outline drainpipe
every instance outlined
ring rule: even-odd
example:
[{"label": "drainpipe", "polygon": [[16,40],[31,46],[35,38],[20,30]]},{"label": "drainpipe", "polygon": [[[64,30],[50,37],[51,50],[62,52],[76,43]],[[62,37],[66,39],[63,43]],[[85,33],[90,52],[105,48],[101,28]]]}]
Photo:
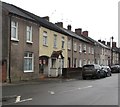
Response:
[{"label": "drainpipe", "polygon": [[73,50],[74,52],[73,48],[73,44],[74,46],[73,41],[73,37],[72,39],[72,68],[73,66]]},{"label": "drainpipe", "polygon": [[9,83],[11,83],[11,15],[9,16],[10,20],[9,26],[10,30],[10,35],[8,35],[9,37],[9,46],[8,48],[9,52],[8,50],[9,58],[9,64],[8,75]]}]

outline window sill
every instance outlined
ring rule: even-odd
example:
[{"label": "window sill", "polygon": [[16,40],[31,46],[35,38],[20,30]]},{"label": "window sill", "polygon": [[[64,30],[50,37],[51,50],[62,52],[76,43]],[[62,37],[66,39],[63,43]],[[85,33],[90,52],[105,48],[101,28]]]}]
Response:
[{"label": "window sill", "polygon": [[48,45],[44,45],[43,43],[43,46],[48,47]]},{"label": "window sill", "polygon": [[24,71],[24,73],[33,73],[33,71]]},{"label": "window sill", "polygon": [[52,48],[57,49],[57,47],[54,47]]},{"label": "window sill", "polygon": [[17,39],[11,38],[11,41],[19,42],[19,40]]},{"label": "window sill", "polygon": [[34,43],[30,41],[26,41],[26,43],[32,44]]}]

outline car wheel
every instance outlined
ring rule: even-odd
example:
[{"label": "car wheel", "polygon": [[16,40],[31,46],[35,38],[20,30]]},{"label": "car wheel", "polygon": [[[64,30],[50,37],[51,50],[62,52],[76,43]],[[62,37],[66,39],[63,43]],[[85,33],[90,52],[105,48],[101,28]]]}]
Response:
[{"label": "car wheel", "polygon": [[101,78],[99,71],[97,74],[97,78],[100,79],[100,76]]},{"label": "car wheel", "polygon": [[104,77],[110,76],[109,75],[109,74],[105,72],[104,73]]},{"label": "car wheel", "polygon": [[86,77],[83,77],[83,80],[86,80]]}]

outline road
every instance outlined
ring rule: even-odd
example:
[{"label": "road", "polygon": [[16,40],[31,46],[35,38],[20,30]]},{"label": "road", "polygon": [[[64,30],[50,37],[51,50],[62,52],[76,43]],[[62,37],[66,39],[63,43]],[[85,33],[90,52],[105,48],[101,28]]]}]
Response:
[{"label": "road", "polygon": [[[3,101],[3,105],[118,105],[118,75],[120,74],[113,74],[111,75],[113,76],[100,79],[95,79],[89,80],[91,79],[83,80],[78,80],[66,81],[50,82],[43,84],[45,83],[40,83],[38,82],[31,84],[15,85],[3,86],[3,96],[11,96],[11,98],[10,98],[5,101]],[[13,99],[12,97],[13,95]],[[15,95],[15,99],[14,97]]]}]

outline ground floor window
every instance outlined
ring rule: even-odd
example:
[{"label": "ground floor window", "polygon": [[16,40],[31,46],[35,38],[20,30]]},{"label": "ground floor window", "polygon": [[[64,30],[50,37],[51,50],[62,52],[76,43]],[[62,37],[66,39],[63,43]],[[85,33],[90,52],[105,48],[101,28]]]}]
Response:
[{"label": "ground floor window", "polygon": [[56,68],[56,59],[52,59],[51,62],[52,60],[52,68]]},{"label": "ground floor window", "polygon": [[31,52],[25,52],[24,57],[24,72],[33,72],[33,65],[34,67],[33,62],[33,53]]}]

